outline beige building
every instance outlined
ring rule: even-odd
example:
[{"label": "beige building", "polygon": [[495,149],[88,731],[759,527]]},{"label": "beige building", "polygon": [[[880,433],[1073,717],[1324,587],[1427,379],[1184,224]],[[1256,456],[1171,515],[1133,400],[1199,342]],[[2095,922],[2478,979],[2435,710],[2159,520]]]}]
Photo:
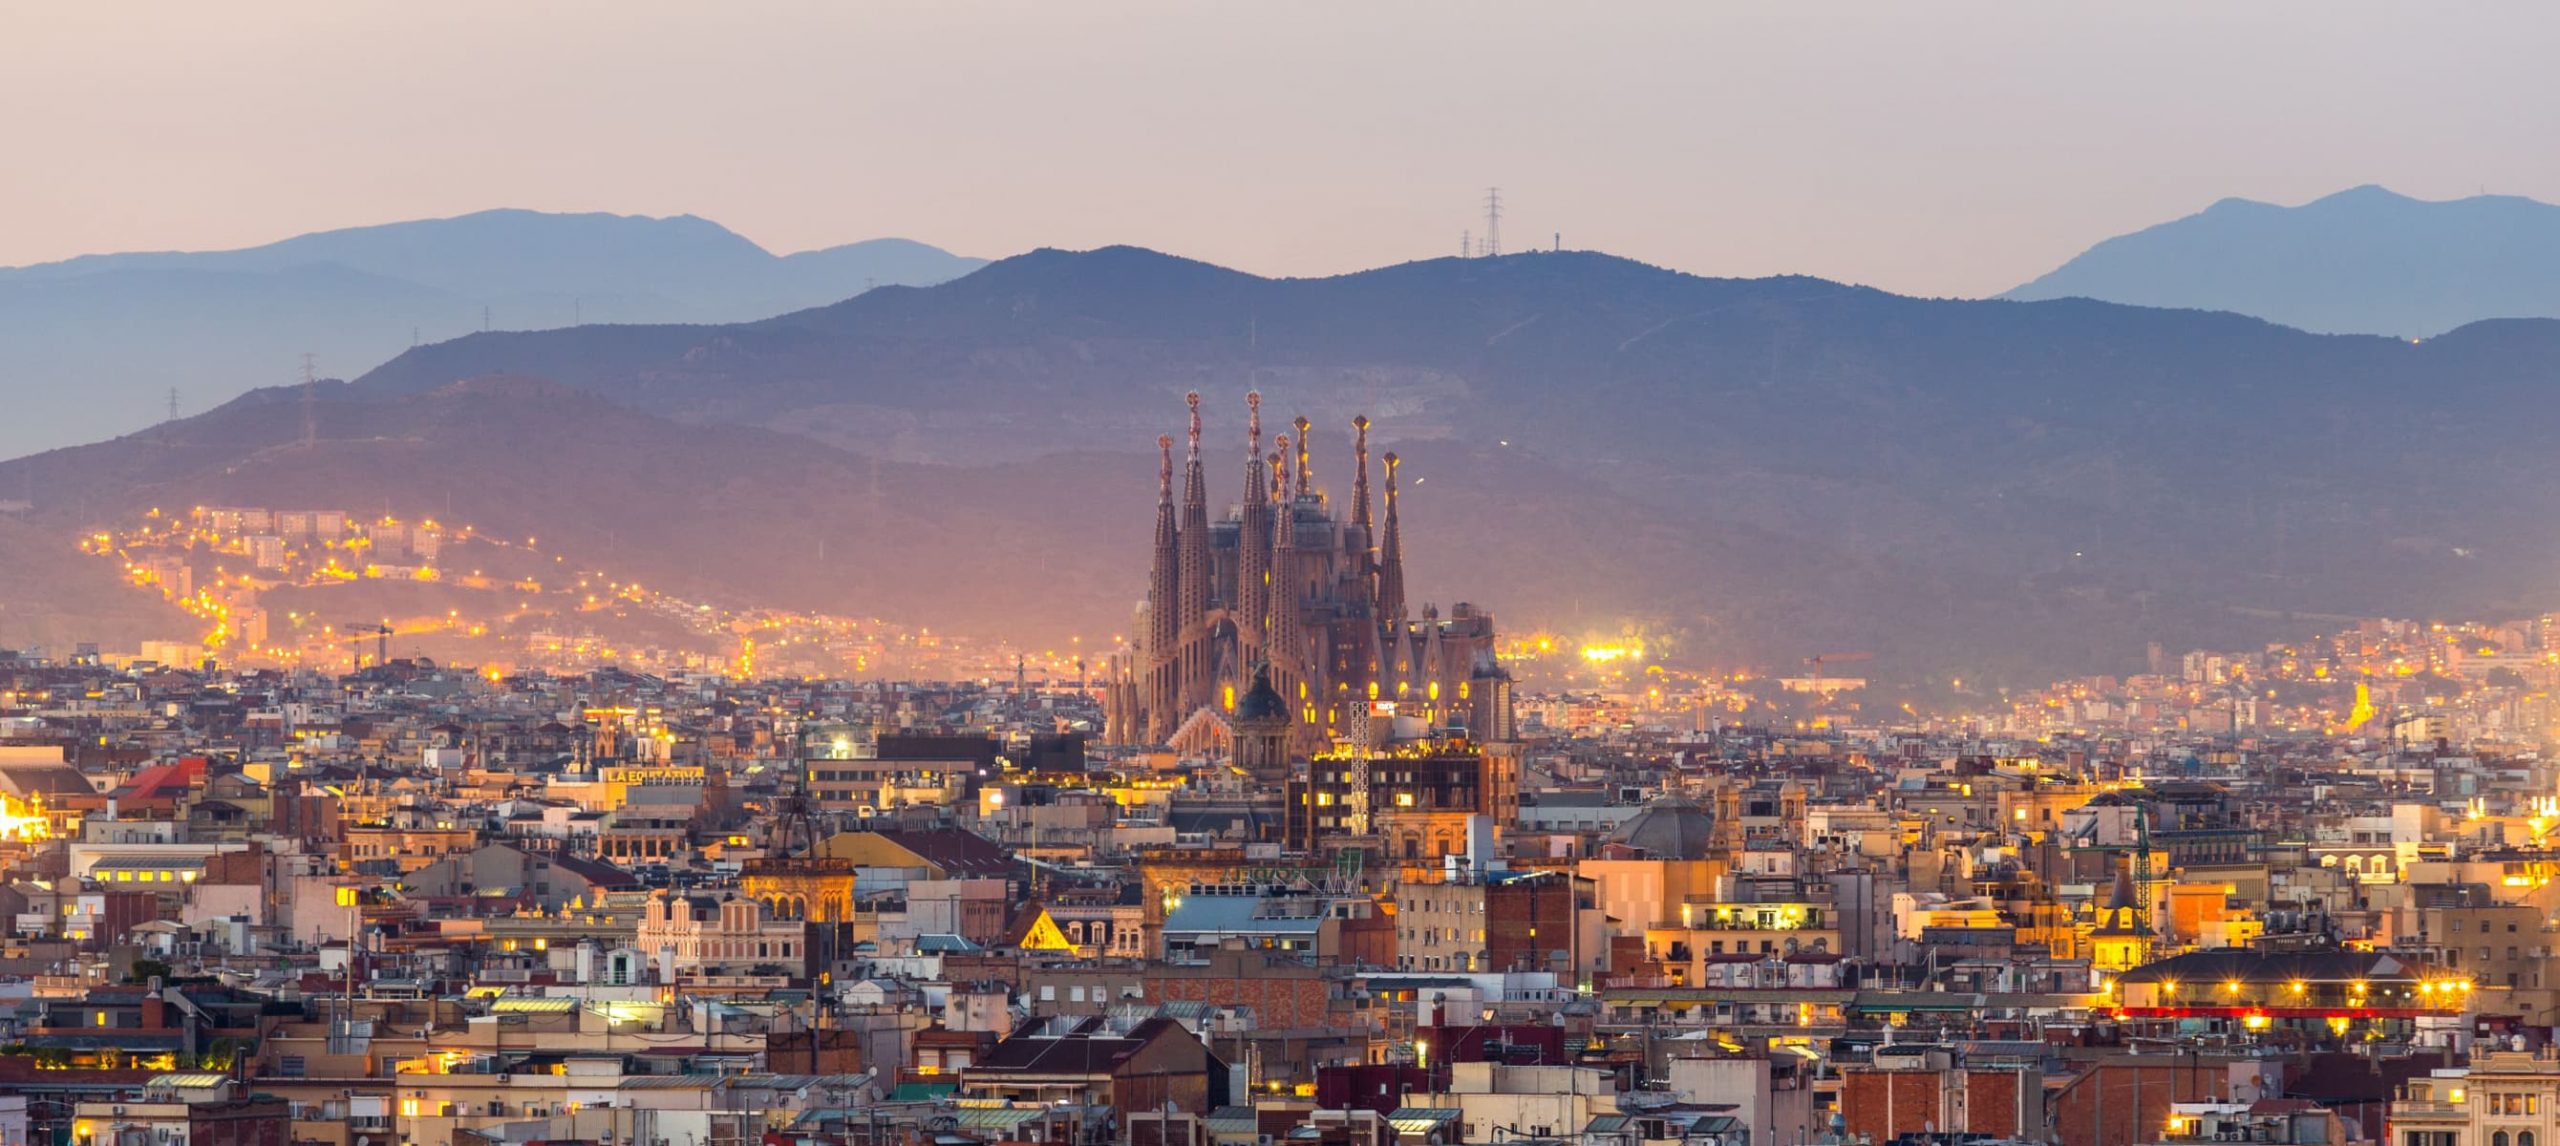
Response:
[{"label": "beige building", "polygon": [[1407,1096],[1408,1107],[1458,1110],[1462,1142],[1492,1142],[1511,1138],[1538,1139],[1575,1136],[1596,1117],[1618,1113],[1617,1092],[1610,1073],[1598,1069],[1562,1066],[1515,1066],[1478,1062],[1451,1063],[1448,1092]]},{"label": "beige building", "polygon": [[2549,1146],[2560,1131],[2560,1057],[2551,1052],[2492,1051],[2476,1052],[2467,1068],[2439,1068],[2426,1076],[2408,1080],[2391,1108],[2386,1136],[2388,1146]]},{"label": "beige building", "polygon": [[663,889],[651,893],[635,930],[633,944],[645,958],[680,977],[692,973],[724,973],[762,966],[789,967],[806,961],[804,924],[772,919],[762,905],[752,899],[673,894]]}]

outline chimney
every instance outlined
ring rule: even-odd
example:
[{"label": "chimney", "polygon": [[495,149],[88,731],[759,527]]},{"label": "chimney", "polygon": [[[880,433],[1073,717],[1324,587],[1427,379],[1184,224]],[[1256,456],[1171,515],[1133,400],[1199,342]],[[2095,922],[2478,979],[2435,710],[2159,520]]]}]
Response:
[{"label": "chimney", "polygon": [[162,978],[153,975],[148,982],[148,991],[141,1004],[141,1026],[143,1030],[158,1031],[170,1029],[167,1014],[168,1005],[162,993]]}]

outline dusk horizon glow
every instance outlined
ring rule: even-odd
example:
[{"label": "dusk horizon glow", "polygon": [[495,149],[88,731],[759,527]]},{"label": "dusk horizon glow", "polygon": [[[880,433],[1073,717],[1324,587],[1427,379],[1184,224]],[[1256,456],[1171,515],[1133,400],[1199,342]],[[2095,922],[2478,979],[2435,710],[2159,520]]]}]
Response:
[{"label": "dusk horizon glow", "polygon": [[223,250],[319,230],[503,208],[707,217],[779,253],[896,235],[987,258],[1046,248],[1135,244],[1267,275],[1324,275],[1458,252],[1490,185],[1504,188],[1506,247],[1595,249],[1705,275],[1807,274],[1920,295],[1988,295],[2038,276],[2106,237],[2182,216],[2234,195],[2290,205],[2368,183],[2427,200],[2496,192],[2560,201],[2560,160],[2533,142],[2552,137],[2560,80],[2526,60],[2560,20],[2540,10],[2412,14],[2380,5],[2151,6],[2136,12],[2060,12],[2022,3],[1834,14],[1660,3],[1566,12],[1529,5],[1295,5],[1279,10],[964,4],[918,8],[444,5],[429,10],[254,3],[130,16],[73,7],[20,14],[0,57],[0,98],[20,109],[0,210],[23,224],[0,236],[0,264],[21,265],[113,250]]}]

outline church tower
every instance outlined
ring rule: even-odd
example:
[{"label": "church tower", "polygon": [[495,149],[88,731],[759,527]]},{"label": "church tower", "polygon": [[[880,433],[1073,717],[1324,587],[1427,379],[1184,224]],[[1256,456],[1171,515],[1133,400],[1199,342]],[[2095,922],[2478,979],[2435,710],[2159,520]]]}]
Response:
[{"label": "church tower", "polygon": [[1268,474],[1263,457],[1260,414],[1261,396],[1258,391],[1248,393],[1248,448],[1245,460],[1243,501],[1239,516],[1237,568],[1234,619],[1241,664],[1262,664],[1268,634],[1270,590],[1270,549],[1261,542],[1272,535],[1272,514],[1268,490]]},{"label": "church tower", "polygon": [[1214,686],[1208,611],[1213,596],[1209,530],[1202,454],[1201,395],[1194,390],[1185,396],[1189,407],[1188,446],[1178,544],[1179,599],[1181,611],[1178,641],[1181,682],[1175,724],[1214,701]]},{"label": "church tower", "polygon": [[1163,743],[1174,731],[1180,684],[1174,655],[1180,631],[1176,512],[1172,492],[1171,436],[1159,436],[1161,455],[1159,500],[1147,608],[1146,642],[1142,654],[1146,743]]}]

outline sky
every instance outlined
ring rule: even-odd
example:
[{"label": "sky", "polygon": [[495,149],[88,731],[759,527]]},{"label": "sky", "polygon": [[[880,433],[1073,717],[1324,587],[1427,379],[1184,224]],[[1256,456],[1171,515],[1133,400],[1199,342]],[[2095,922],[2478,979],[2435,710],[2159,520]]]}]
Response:
[{"label": "sky", "polygon": [[977,256],[1130,242],[1267,274],[1313,275],[1453,253],[1500,185],[1507,248],[1562,242],[1710,275],[1812,274],[1921,295],[1988,295],[2032,278],[2103,238],[2189,213],[2230,195],[2292,204],[2367,182],[2430,200],[2487,191],[2560,201],[2560,73],[2543,58],[2560,35],[2560,6],[2526,3],[1807,3],[1230,0],[1211,3],[697,0],[73,3],[0,1],[0,266],[113,250],[225,248],[329,228],[507,207],[709,217],[779,252],[897,234]]}]

